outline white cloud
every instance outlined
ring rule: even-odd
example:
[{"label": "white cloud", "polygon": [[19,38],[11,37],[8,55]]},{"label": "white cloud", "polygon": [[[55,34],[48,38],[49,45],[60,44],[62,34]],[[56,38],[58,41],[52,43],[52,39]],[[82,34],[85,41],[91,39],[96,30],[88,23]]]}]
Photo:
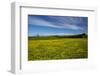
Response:
[{"label": "white cloud", "polygon": [[82,28],[76,25],[66,24],[62,25],[66,28],[76,30],[82,30]]},{"label": "white cloud", "polygon": [[[75,35],[72,33],[40,33],[40,36],[48,36],[53,35],[51,36],[56,35],[62,36],[65,35]],[[36,35],[37,35],[37,34],[36,33]]]},{"label": "white cloud", "polygon": [[34,24],[40,26],[44,26],[57,28],[62,28],[58,26],[53,24],[48,21],[41,19],[37,18],[33,18],[28,21],[30,21],[29,24]]},{"label": "white cloud", "polygon": [[29,23],[29,24],[33,25],[34,24],[38,26],[43,26],[56,28],[67,29],[78,30],[82,30],[82,28],[76,25],[70,24],[67,23],[65,19],[63,19],[63,20],[59,25],[53,24],[53,23],[39,18],[34,17],[30,18]]}]

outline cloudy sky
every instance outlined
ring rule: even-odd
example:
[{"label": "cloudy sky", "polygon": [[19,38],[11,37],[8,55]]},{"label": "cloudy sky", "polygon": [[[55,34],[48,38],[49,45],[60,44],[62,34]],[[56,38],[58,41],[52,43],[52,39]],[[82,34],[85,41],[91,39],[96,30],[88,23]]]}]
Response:
[{"label": "cloudy sky", "polygon": [[42,36],[51,35],[71,35],[85,33],[83,32],[87,33],[87,32],[88,26],[87,28],[88,24],[88,18],[86,17],[81,17],[67,16],[52,16],[48,15],[50,16],[44,15],[28,15],[28,36],[36,36],[38,34]]}]

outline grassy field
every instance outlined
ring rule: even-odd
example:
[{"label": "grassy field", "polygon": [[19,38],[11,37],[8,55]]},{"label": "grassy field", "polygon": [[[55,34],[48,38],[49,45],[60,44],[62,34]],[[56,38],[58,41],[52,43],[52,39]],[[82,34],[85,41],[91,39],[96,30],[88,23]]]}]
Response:
[{"label": "grassy field", "polygon": [[48,60],[63,59],[74,59],[83,58],[87,58],[88,56],[88,52],[87,48],[88,50],[87,43],[87,38],[61,38],[59,39],[48,39],[44,40],[38,39],[37,40],[31,39],[28,40],[28,58],[29,62],[31,60]]}]

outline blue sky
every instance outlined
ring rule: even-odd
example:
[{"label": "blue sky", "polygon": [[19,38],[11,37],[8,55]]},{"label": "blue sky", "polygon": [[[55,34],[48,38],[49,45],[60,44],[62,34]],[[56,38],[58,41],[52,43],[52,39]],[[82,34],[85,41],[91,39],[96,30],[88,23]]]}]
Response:
[{"label": "blue sky", "polygon": [[57,16],[43,15],[28,15],[28,36],[36,36],[38,33],[40,36],[55,35],[72,35],[76,34],[87,33],[88,25],[88,19],[87,17],[83,17],[69,16]]}]

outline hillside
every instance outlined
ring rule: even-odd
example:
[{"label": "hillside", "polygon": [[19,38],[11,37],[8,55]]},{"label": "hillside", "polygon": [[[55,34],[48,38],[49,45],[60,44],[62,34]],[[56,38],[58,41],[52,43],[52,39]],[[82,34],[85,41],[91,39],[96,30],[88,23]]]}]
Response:
[{"label": "hillside", "polygon": [[58,35],[46,36],[38,36],[40,35],[28,37],[30,39],[55,39],[60,38],[58,39],[63,38],[87,38],[87,34],[83,33],[82,34],[72,35]]}]

